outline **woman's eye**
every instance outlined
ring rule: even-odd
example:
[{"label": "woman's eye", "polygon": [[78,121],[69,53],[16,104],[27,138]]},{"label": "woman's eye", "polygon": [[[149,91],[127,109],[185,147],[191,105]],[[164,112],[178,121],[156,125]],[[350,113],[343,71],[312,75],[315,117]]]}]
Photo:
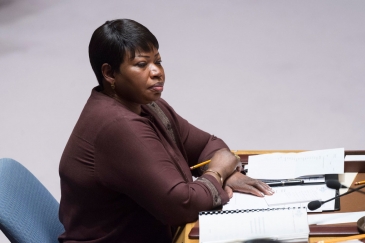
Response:
[{"label": "woman's eye", "polygon": [[136,65],[136,66],[141,67],[141,68],[146,66],[146,63],[144,62],[138,62]]},{"label": "woman's eye", "polygon": [[157,60],[155,64],[160,65],[161,65],[162,61],[163,60],[158,60],[158,62]]}]

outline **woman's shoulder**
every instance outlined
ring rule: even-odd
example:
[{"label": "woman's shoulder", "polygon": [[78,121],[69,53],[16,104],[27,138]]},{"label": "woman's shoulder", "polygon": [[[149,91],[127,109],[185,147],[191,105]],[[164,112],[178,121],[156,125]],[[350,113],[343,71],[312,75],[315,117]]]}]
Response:
[{"label": "woman's shoulder", "polygon": [[127,109],[117,101],[107,96],[102,93],[93,90],[87,102],[86,103],[80,116],[80,120],[82,120],[88,124],[96,124],[100,127],[107,126],[117,123],[132,122],[130,121],[140,120],[141,117]]},{"label": "woman's shoulder", "polygon": [[118,116],[128,117],[131,116],[137,116],[137,115],[126,108],[124,106],[114,99],[100,92],[93,90],[85,106],[86,110],[87,109],[94,114],[92,115],[100,116],[104,119],[112,118]]}]

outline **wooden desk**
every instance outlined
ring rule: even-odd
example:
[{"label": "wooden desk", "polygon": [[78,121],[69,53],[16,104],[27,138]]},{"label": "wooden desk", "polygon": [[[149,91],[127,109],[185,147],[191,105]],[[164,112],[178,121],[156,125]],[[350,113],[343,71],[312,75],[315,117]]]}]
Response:
[{"label": "wooden desk", "polygon": [[[344,223],[346,224],[324,225],[310,225],[310,233],[309,242],[312,243],[320,241],[318,240],[328,239],[350,235],[359,233],[357,230],[356,223]],[[348,212],[365,211],[365,194],[359,192],[356,192],[340,198],[340,202],[341,210],[335,212],[339,213]],[[198,224],[197,222],[187,223],[184,229],[180,236],[175,242],[178,243],[197,243],[200,241],[197,239],[190,239],[189,234],[192,228]],[[303,150],[295,150],[297,151],[289,150],[279,151],[275,150],[269,151],[247,151],[237,150],[236,153],[240,155],[242,163],[247,163],[248,156],[254,154],[259,154],[275,152],[300,152]],[[358,173],[354,180],[354,181],[358,181],[365,180],[365,173]],[[352,165],[347,168],[345,166],[345,172],[353,172],[358,169]],[[346,151],[345,154],[365,154],[365,151]],[[363,168],[359,170],[363,172]],[[325,233],[323,232],[333,232],[331,233]],[[325,213],[332,213],[330,212],[322,212]],[[357,203],[362,202],[364,203]]]}]

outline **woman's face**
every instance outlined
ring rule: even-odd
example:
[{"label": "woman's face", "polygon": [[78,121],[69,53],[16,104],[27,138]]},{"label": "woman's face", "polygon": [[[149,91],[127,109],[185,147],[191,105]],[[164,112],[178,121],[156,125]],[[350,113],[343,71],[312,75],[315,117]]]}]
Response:
[{"label": "woman's face", "polygon": [[159,52],[154,47],[151,52],[140,52],[138,50],[135,54],[135,58],[131,59],[129,54],[126,55],[125,59],[119,68],[119,71],[114,72],[115,84],[115,91],[122,103],[130,107],[138,106],[142,104],[147,104],[160,98],[164,86],[165,78],[164,70],[161,64],[161,58]]}]

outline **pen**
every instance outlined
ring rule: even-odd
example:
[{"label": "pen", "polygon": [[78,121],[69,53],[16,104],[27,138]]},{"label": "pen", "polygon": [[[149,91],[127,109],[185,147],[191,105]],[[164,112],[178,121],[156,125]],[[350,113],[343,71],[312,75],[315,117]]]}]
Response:
[{"label": "pen", "polygon": [[356,185],[360,185],[365,184],[365,180],[357,182],[353,183]]},{"label": "pen", "polygon": [[303,180],[284,180],[282,181],[277,181],[267,182],[265,183],[271,187],[280,186],[286,186],[299,185],[303,184]]},{"label": "pen", "polygon": [[208,161],[205,161],[190,167],[190,170],[192,170],[196,168],[200,167],[211,162],[211,160],[206,160]]},{"label": "pen", "polygon": [[[211,162],[211,160],[206,160],[208,161],[205,161],[190,167],[190,170],[192,170],[196,168],[200,167]],[[240,157],[237,155],[233,153],[236,157],[236,158],[240,160]]]}]

